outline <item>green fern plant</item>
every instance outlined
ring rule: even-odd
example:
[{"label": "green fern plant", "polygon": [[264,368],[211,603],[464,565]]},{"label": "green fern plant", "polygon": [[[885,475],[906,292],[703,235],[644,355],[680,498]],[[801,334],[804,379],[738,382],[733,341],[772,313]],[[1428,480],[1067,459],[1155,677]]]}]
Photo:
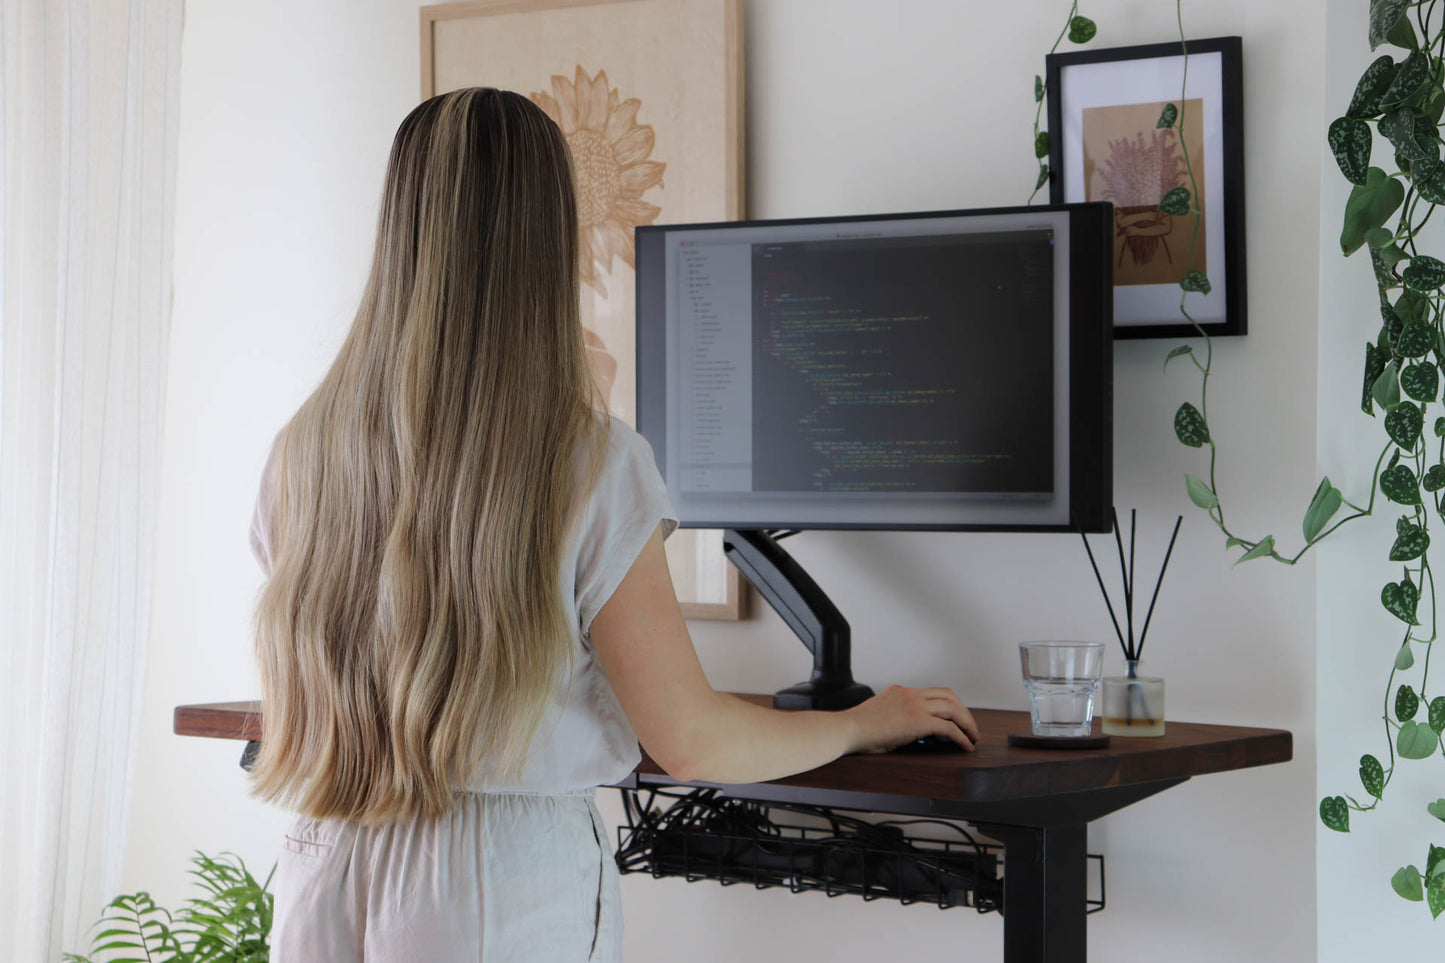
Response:
[{"label": "green fern plant", "polygon": [[215,859],[198,852],[192,860],[196,868],[189,871],[204,894],[191,898],[174,914],[156,904],[147,892],[121,895],[109,903],[96,925],[89,956],[64,954],[63,963],[214,963],[268,963],[274,898],[269,889],[275,866],[262,883],[255,878],[240,858],[227,852]]}]

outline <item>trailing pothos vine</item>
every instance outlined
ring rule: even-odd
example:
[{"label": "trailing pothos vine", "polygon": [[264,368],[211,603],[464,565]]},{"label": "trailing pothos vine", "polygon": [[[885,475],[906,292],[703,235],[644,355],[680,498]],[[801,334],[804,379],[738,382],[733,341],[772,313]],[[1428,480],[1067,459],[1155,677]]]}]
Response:
[{"label": "trailing pothos vine", "polygon": [[[1209,427],[1207,401],[1213,358],[1211,339],[1189,312],[1189,295],[1210,293],[1208,276],[1192,267],[1202,218],[1193,168],[1183,134],[1189,54],[1182,24],[1182,0],[1175,1],[1185,69],[1179,104],[1165,105],[1156,127],[1173,130],[1182,148],[1190,186],[1173,188],[1160,199],[1159,210],[1172,216],[1196,215],[1187,269],[1180,279],[1180,312],[1204,340],[1201,351],[1188,344],[1170,350],[1164,363],[1187,356],[1201,375],[1199,404],[1183,403],[1174,414],[1175,434],[1184,445],[1210,451],[1207,476],[1186,475],[1186,494],[1225,535],[1227,549],[1243,549],[1236,563],[1266,557],[1291,565],[1344,523],[1374,514],[1376,492],[1400,509],[1388,558],[1402,564],[1402,578],[1382,586],[1379,603],[1404,626],[1385,688],[1383,714],[1387,766],[1371,753],[1360,758],[1359,776],[1368,804],[1348,794],[1325,797],[1318,812],[1328,828],[1347,833],[1351,813],[1377,808],[1400,759],[1426,759],[1445,745],[1445,695],[1429,697],[1429,655],[1438,636],[1436,589],[1430,562],[1430,512],[1445,521],[1445,416],[1430,420],[1431,406],[1440,402],[1440,368],[1445,365],[1445,262],[1421,251],[1420,235],[1438,205],[1445,204],[1445,164],[1441,158],[1441,118],[1445,111],[1445,7],[1436,13],[1439,0],[1371,0],[1369,26],[1371,50],[1389,45],[1402,53],[1401,60],[1387,54],[1375,60],[1360,79],[1345,114],[1330,125],[1327,140],[1343,174],[1354,185],[1343,214],[1342,254],[1367,250],[1377,285],[1382,323],[1375,341],[1365,344],[1361,408],[1372,417],[1381,409],[1386,440],[1374,465],[1368,499],[1363,507],[1349,500],[1326,478],[1320,482],[1302,520],[1303,545],[1294,554],[1281,553],[1272,534],[1254,540],[1237,534],[1228,526],[1216,476],[1217,448]],[[1422,870],[1413,864],[1400,867],[1390,882],[1400,897],[1426,902],[1434,918],[1445,910],[1445,848],[1429,843]],[[1048,133],[1039,131],[1035,118],[1035,151],[1042,164],[1035,192],[1047,182]],[[1395,171],[1369,165],[1376,134],[1388,145]],[[1418,688],[1398,677],[1416,666],[1416,646],[1423,654]],[[1428,816],[1445,821],[1445,797],[1426,806]],[[1420,619],[1420,601],[1428,594],[1428,628]],[[1076,2],[1071,4],[1067,32],[1079,21]],[[1035,100],[1042,102],[1045,86],[1035,77]],[[1084,40],[1095,35],[1093,22],[1088,23]]]}]

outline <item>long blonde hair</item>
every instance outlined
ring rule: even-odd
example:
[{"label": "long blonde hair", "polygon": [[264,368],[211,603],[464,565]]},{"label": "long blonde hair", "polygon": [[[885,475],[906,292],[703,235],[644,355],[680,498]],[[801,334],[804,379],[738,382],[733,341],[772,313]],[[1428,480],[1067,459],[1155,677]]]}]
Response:
[{"label": "long blonde hair", "polygon": [[558,577],[570,519],[595,474],[600,422],[578,312],[577,213],[569,154],[561,131],[520,94],[469,88],[429,99],[403,120],[391,149],[371,272],[350,333],[324,380],[300,408],[278,441],[271,551],[274,568],[258,603],[255,624],[266,731],[252,772],[254,793],[312,816],[374,822],[447,812],[453,792],[486,765],[502,775],[518,772],[576,647],[576,629],[565,613]]}]

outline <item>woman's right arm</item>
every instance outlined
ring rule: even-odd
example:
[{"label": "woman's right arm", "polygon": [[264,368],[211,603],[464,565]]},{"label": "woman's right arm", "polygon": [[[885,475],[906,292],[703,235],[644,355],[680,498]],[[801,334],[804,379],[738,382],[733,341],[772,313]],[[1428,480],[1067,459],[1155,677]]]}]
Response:
[{"label": "woman's right arm", "polygon": [[851,752],[883,752],[927,735],[942,735],[971,750],[980,735],[972,716],[950,689],[891,687],[858,706],[838,712],[778,710],[762,707],[714,690],[705,677],[678,605],[663,549],[661,529],[655,531],[621,583],[593,620],[589,633],[603,669],[644,749],[673,778],[724,783],[760,782],[811,769]]}]

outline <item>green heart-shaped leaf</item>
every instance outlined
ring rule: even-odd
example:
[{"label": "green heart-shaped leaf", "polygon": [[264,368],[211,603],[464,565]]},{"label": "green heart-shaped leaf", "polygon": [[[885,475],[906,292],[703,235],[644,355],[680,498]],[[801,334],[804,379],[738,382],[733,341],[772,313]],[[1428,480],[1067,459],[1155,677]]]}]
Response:
[{"label": "green heart-shaped leaf", "polygon": [[1427,321],[1429,317],[1430,302],[1428,296],[1416,291],[1406,289],[1393,304],[1394,311],[1403,322],[1418,321]]},{"label": "green heart-shaped leaf", "polygon": [[1411,469],[1404,465],[1397,465],[1382,472],[1379,479],[1380,489],[1390,500],[1402,505],[1417,505],[1421,503],[1416,477]]},{"label": "green heart-shaped leaf", "polygon": [[1440,798],[1426,806],[1428,813],[1441,821],[1445,821],[1445,798]]},{"label": "green heart-shaped leaf", "polygon": [[1438,392],[1439,382],[1438,370],[1433,363],[1426,361],[1407,366],[1400,374],[1400,384],[1403,391],[1412,398],[1421,402],[1433,402]]},{"label": "green heart-shaped leaf", "polygon": [[1428,709],[1428,725],[1438,733],[1445,733],[1445,696],[1438,696],[1430,702]]},{"label": "green heart-shaped leaf", "polygon": [[1397,20],[1386,36],[1386,42],[1403,49],[1410,50],[1419,50],[1418,38],[1408,16],[1404,16]]},{"label": "green heart-shaped leaf", "polygon": [[[1175,104],[1169,103],[1164,106],[1156,123],[1156,129],[1164,129],[1173,127],[1177,121],[1178,115],[1178,110]],[[1378,106],[1378,99],[1376,103]]]},{"label": "green heart-shaped leaf", "polygon": [[1326,526],[1330,519],[1338,510],[1342,503],[1342,494],[1331,485],[1329,480],[1326,476],[1318,487],[1306,512],[1302,525],[1303,534],[1307,542],[1312,542]]},{"label": "green heart-shaped leaf", "polygon": [[1357,83],[1346,116],[1361,119],[1373,117],[1381,112],[1380,99],[1392,82],[1396,69],[1395,61],[1390,56],[1381,56],[1369,65]]},{"label": "green heart-shaped leaf", "polygon": [[1338,832],[1349,832],[1349,812],[1348,807],[1342,796],[1324,797],[1320,802],[1319,813],[1321,820],[1326,827]]},{"label": "green heart-shaped leaf", "polygon": [[1410,99],[1424,87],[1430,78],[1430,69],[1429,58],[1417,50],[1410,54],[1397,68],[1390,85],[1380,99],[1381,107],[1387,109],[1401,104]]},{"label": "green heart-shaped leaf", "polygon": [[1407,900],[1420,901],[1424,898],[1421,877],[1418,869],[1412,865],[1399,868],[1391,879],[1391,884],[1396,893]]},{"label": "green heart-shaped leaf", "polygon": [[1369,18],[1369,43],[1372,51],[1386,41],[1390,32],[1402,18],[1408,9],[1410,0],[1371,0]]},{"label": "green heart-shaped leaf", "polygon": [[1036,102],[1041,102],[1044,98],[1046,90],[1044,82],[1041,76],[1036,75],[1034,79],[1034,98]]},{"label": "green heart-shaped leaf", "polygon": [[1361,407],[1366,414],[1374,415],[1373,399],[1373,389],[1376,382],[1384,371],[1389,361],[1389,353],[1368,342],[1365,347],[1365,365],[1363,383]]},{"label": "green heart-shaped leaf", "polygon": [[1432,755],[1439,741],[1439,735],[1428,726],[1421,726],[1411,720],[1402,724],[1397,736],[1396,750],[1402,757],[1410,759],[1425,759]]},{"label": "green heart-shaped leaf", "polygon": [[1273,553],[1275,545],[1272,535],[1268,535],[1261,539],[1257,544],[1238,559],[1235,565],[1258,558],[1268,556]]},{"label": "green heart-shaped leaf", "polygon": [[[1412,320],[1405,324],[1394,347],[1395,355],[1406,358],[1418,358],[1429,352],[1435,345],[1435,332],[1433,326],[1426,322]],[[1406,273],[1411,269],[1407,268]]]},{"label": "green heart-shaped leaf", "polygon": [[1423,428],[1423,414],[1421,409],[1411,402],[1406,401],[1395,405],[1388,410],[1385,419],[1385,428],[1388,435],[1403,450],[1410,451],[1414,449]]},{"label": "green heart-shaped leaf", "polygon": [[1069,23],[1069,40],[1076,44],[1083,44],[1094,38],[1097,32],[1097,27],[1094,21],[1082,16],[1074,16]]},{"label": "green heart-shaped leaf", "polygon": [[1050,139],[1048,131],[1041,131],[1036,135],[1035,146],[1036,157],[1041,159],[1047,157],[1050,151]]},{"label": "green heart-shaped leaf", "polygon": [[1433,493],[1445,487],[1445,469],[1442,465],[1436,464],[1427,469],[1421,483],[1425,490]]},{"label": "green heart-shaped leaf", "polygon": [[1371,389],[1372,398],[1387,411],[1400,402],[1400,390],[1396,362],[1391,361],[1385,368],[1377,379]]},{"label": "green heart-shaped leaf", "polygon": [[1203,272],[1196,269],[1191,269],[1182,276],[1179,282],[1180,288],[1187,292],[1209,294],[1212,287],[1207,277]]},{"label": "green heart-shaped leaf", "polygon": [[1404,198],[1405,188],[1396,180],[1387,176],[1379,167],[1369,167],[1364,185],[1354,185],[1346,205],[1343,228],[1340,241],[1342,251],[1346,255],[1352,254],[1365,244],[1365,235],[1373,228],[1381,227],[1399,207]]},{"label": "green heart-shaped leaf", "polygon": [[1401,685],[1397,690],[1395,702],[1395,713],[1398,721],[1403,722],[1413,719],[1419,709],[1419,698],[1410,685]]},{"label": "green heart-shaped leaf", "polygon": [[1390,551],[1389,558],[1393,561],[1409,561],[1421,557],[1429,547],[1430,538],[1425,529],[1417,525],[1407,525],[1394,542]]},{"label": "green heart-shaped leaf", "polygon": [[1166,369],[1169,362],[1178,357],[1185,355],[1192,354],[1193,348],[1188,345],[1182,345],[1171,350],[1168,354],[1164,362],[1164,366]]},{"label": "green heart-shaped leaf", "polygon": [[[1436,204],[1445,203],[1445,165],[1437,164],[1427,172],[1412,172],[1412,182],[1420,196],[1429,203]],[[1440,103],[1445,103],[1444,97]]]},{"label": "green heart-shaped leaf", "polygon": [[1161,212],[1174,216],[1182,216],[1188,214],[1190,210],[1190,193],[1186,187],[1175,187],[1170,190],[1161,198],[1158,207]]},{"label": "green heart-shaped leaf", "polygon": [[1408,640],[1406,640],[1398,651],[1395,660],[1395,667],[1397,671],[1405,671],[1413,667],[1415,660]]},{"label": "green heart-shaped leaf", "polygon": [[1402,271],[1402,278],[1409,287],[1422,291],[1432,291],[1445,285],[1445,263],[1427,255],[1421,255],[1412,259],[1409,265]]},{"label": "green heart-shaped leaf", "polygon": [[1377,758],[1369,754],[1361,757],[1359,769],[1360,778],[1365,789],[1370,795],[1376,798],[1381,798],[1383,791],[1383,769]]},{"label": "green heart-shaped leaf", "polygon": [[1344,176],[1351,182],[1358,185],[1365,185],[1372,144],[1372,133],[1366,121],[1342,116],[1331,123],[1328,132],[1328,143]]},{"label": "green heart-shaped leaf", "polygon": [[1178,408],[1174,421],[1174,426],[1177,436],[1182,443],[1191,447],[1201,447],[1210,441],[1207,425],[1203,416],[1191,403],[1185,402]]},{"label": "green heart-shaped leaf", "polygon": [[1197,507],[1207,510],[1211,509],[1219,504],[1217,496],[1208,486],[1205,482],[1193,475],[1186,474],[1186,487],[1190,499]]},{"label": "green heart-shaped leaf", "polygon": [[1394,238],[1393,232],[1384,227],[1380,227],[1367,232],[1366,238],[1366,242],[1370,247],[1382,249],[1382,256],[1384,252],[1383,249],[1392,245]]},{"label": "green heart-shaped leaf", "polygon": [[1419,597],[1418,588],[1408,582],[1400,583],[1392,583],[1385,584],[1381,592],[1381,603],[1391,614],[1410,625],[1419,625],[1416,615]]}]

